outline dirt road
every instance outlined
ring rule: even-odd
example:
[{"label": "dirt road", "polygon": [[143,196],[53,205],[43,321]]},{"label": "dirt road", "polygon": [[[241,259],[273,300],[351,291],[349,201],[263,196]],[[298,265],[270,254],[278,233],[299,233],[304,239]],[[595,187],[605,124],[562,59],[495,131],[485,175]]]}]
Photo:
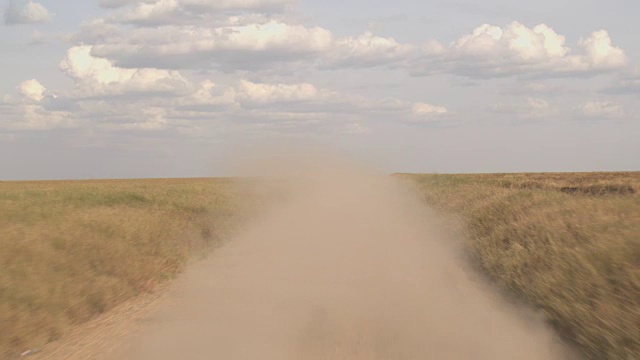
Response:
[{"label": "dirt road", "polygon": [[545,359],[566,358],[552,333],[537,321],[528,319],[492,295],[484,285],[467,272],[450,241],[429,218],[433,216],[397,184],[387,177],[345,167],[325,164],[313,171],[299,173],[291,187],[291,198],[248,229],[237,239],[189,270],[175,286],[167,301],[160,310],[146,319],[143,331],[129,339],[113,359],[267,359]]}]

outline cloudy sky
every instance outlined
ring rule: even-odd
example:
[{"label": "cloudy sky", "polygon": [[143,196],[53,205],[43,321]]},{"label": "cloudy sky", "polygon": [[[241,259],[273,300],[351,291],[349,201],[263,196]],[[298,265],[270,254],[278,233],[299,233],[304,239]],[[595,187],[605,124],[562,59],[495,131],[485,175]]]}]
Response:
[{"label": "cloudy sky", "polygon": [[476,0],[97,0],[53,1],[1,0],[0,55],[0,179],[199,176],[225,175],[234,151],[255,144],[274,140],[320,144],[366,160],[385,171],[457,172],[640,170],[640,25],[638,0],[542,0],[536,1]]}]

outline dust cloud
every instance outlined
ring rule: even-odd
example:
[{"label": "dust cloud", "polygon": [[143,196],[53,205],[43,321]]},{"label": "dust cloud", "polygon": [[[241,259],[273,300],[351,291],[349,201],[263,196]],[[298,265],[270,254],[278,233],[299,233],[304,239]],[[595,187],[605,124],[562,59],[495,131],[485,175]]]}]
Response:
[{"label": "dust cloud", "polygon": [[170,304],[146,321],[145,328],[117,358],[130,359],[262,359],[267,360],[300,359],[563,359],[568,356],[553,334],[540,322],[529,319],[499,299],[469,271],[445,233],[439,229],[432,213],[416,200],[411,191],[388,176],[342,161],[330,160],[326,157],[306,157],[274,162],[260,168],[286,185],[287,197],[209,258],[193,266],[175,286]]}]

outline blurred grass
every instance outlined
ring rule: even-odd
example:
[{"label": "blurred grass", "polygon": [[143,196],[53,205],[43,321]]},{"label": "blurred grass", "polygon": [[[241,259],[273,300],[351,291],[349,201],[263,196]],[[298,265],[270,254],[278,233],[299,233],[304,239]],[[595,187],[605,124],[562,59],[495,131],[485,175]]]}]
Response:
[{"label": "blurred grass", "polygon": [[36,182],[0,182],[0,310],[0,358],[8,358],[28,349],[37,348],[62,336],[70,326],[84,322],[128,299],[174,277],[193,255],[202,254],[228,237],[239,224],[251,215],[262,195],[248,192],[243,181],[230,179],[152,179],[148,180],[52,181]]},{"label": "blurred grass", "polygon": [[[64,335],[67,330],[175,276],[194,255],[203,254],[229,237],[239,225],[254,215],[267,198],[279,195],[273,189],[245,186],[248,181],[236,179],[150,179],[132,180],[0,182],[0,358],[14,356],[27,349],[37,348]],[[397,175],[415,185],[420,196],[432,206],[464,220],[469,252],[490,277],[505,288],[544,311],[548,319],[566,336],[581,346],[590,359],[640,359],[640,173],[571,174]]]},{"label": "blurred grass", "polygon": [[413,183],[424,200],[432,206],[462,219],[464,224],[469,253],[488,275],[505,289],[541,309],[552,324],[564,335],[582,348],[588,359],[640,359],[640,172],[623,173],[586,173],[459,175],[420,175],[398,174],[398,176]]}]

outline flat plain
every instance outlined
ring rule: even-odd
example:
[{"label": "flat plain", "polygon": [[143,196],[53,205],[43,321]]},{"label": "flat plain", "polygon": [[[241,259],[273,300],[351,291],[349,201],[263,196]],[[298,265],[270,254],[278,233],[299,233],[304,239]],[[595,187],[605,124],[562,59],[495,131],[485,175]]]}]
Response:
[{"label": "flat plain", "polygon": [[[224,242],[264,203],[275,199],[270,191],[247,191],[246,182],[239,179],[141,179],[123,180],[0,182],[0,358],[13,358],[26,349],[38,349],[84,323],[141,294],[146,293],[174,278],[192,258],[204,255]],[[640,356],[640,173],[587,173],[428,175],[396,174],[397,178],[407,182],[427,205],[451,218],[465,238],[465,247],[474,264],[493,282],[510,296],[539,309],[563,336],[580,347],[587,358],[632,359]]]},{"label": "flat plain", "polygon": [[640,359],[640,172],[621,172],[617,173],[549,173],[450,175],[396,175],[413,183],[423,200],[440,211],[450,214],[462,220],[468,253],[482,272],[508,292],[541,310],[545,316],[566,338],[580,346],[589,359]]},{"label": "flat plain", "polygon": [[108,311],[118,304],[150,290],[172,278],[184,268],[190,258],[202,255],[225,240],[247,212],[249,200],[240,191],[242,181],[231,179],[146,179],[130,180],[0,182],[0,288],[0,358],[11,358],[28,349],[37,349],[61,337],[74,327]]}]

